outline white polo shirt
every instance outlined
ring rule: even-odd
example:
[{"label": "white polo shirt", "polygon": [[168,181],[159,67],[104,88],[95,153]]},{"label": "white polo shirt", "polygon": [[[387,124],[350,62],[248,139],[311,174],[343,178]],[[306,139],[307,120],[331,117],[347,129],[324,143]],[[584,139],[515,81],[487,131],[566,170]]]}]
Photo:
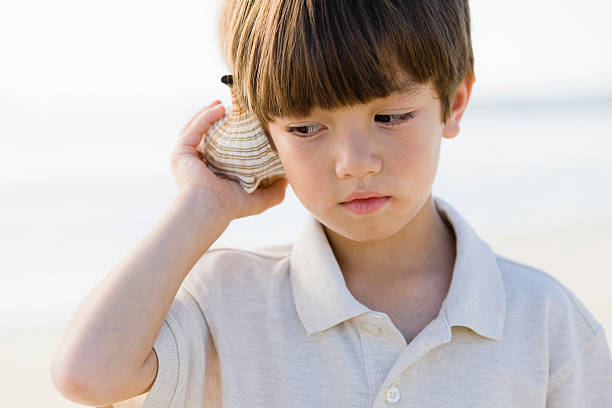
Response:
[{"label": "white polo shirt", "polygon": [[357,301],[348,289],[320,222],[311,216],[293,245],[247,250],[217,248],[207,251],[188,274],[170,308],[154,346],[159,362],[158,375],[150,391],[142,396],[145,408],[214,407],[283,407],[302,408],[325,407],[464,407],[481,408],[504,407],[612,407],[612,361],[603,327],[571,292],[548,273],[495,254],[450,204],[434,196],[437,211],[450,222],[456,235],[457,253],[450,288],[439,313],[409,344],[385,313],[374,311]]}]

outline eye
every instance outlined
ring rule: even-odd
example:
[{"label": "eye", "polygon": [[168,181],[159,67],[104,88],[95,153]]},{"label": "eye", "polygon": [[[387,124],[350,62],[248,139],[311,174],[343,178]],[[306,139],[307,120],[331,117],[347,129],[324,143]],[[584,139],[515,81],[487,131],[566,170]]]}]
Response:
[{"label": "eye", "polygon": [[412,118],[417,114],[413,111],[401,114],[379,115],[375,115],[375,120],[377,120],[391,126],[395,126],[400,124]]},{"label": "eye", "polygon": [[287,132],[293,135],[298,138],[308,138],[312,137],[317,133],[315,132],[324,126],[318,125],[305,125],[307,126],[288,127]]}]

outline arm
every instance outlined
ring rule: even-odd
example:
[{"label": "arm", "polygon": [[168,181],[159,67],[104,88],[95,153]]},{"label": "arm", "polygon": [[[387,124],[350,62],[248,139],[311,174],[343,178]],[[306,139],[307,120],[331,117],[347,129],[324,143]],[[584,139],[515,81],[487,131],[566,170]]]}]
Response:
[{"label": "arm", "polygon": [[605,407],[612,407],[612,361],[606,336],[603,327],[596,334],[577,348],[577,353],[567,362],[551,375],[547,396],[546,407],[551,408]]},{"label": "arm", "polygon": [[[231,220],[257,214],[283,201],[288,180],[284,179],[248,195],[237,182],[216,176],[201,158],[197,146],[212,124],[223,117],[224,110],[219,101],[215,101],[192,118],[181,131],[170,161],[179,192],[158,222],[138,244],[136,248],[103,279],[80,304],[68,323],[51,365],[51,377],[56,387],[67,399],[88,405],[103,406],[134,397],[150,390],[158,373],[157,355],[153,347],[173,302],[186,276],[199,259],[227,228]],[[187,330],[199,320],[189,320],[189,307],[183,307],[176,318]]]},{"label": "arm", "polygon": [[224,213],[214,197],[203,192],[184,191],[177,196],[158,222],[139,243],[137,247],[96,286],[79,306],[67,325],[52,365],[52,377],[59,390],[68,398],[79,403],[101,406],[128,399],[149,390],[157,374],[157,360],[153,346],[169,308],[183,280],[200,257],[218,238],[228,226],[231,218]]}]

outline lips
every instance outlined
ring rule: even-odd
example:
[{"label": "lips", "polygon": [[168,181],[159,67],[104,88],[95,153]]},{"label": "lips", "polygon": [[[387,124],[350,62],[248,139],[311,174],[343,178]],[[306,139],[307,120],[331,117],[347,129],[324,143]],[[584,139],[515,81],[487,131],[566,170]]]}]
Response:
[{"label": "lips", "polygon": [[354,200],[361,200],[376,197],[385,197],[385,195],[374,191],[369,190],[371,191],[354,192],[347,197],[342,203],[345,203],[350,202]]},{"label": "lips", "polygon": [[380,209],[391,200],[391,197],[386,196],[384,197],[373,197],[366,199],[359,199],[353,200],[349,202],[345,202],[340,204],[342,207],[348,210],[357,215],[362,215],[374,213]]}]

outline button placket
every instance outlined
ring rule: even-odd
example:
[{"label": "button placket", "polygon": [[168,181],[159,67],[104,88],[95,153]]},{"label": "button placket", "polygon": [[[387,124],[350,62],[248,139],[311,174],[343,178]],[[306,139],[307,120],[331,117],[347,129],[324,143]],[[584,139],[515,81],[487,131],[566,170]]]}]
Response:
[{"label": "button placket", "polygon": [[404,342],[400,342],[396,336],[390,336],[391,329],[388,322],[383,313],[371,311],[368,314],[361,316],[356,326],[361,336],[365,368],[368,374],[368,379],[372,392],[375,397],[373,403],[375,408],[383,408],[388,405],[385,395],[388,386],[384,386],[383,382],[401,354],[405,346]]}]

